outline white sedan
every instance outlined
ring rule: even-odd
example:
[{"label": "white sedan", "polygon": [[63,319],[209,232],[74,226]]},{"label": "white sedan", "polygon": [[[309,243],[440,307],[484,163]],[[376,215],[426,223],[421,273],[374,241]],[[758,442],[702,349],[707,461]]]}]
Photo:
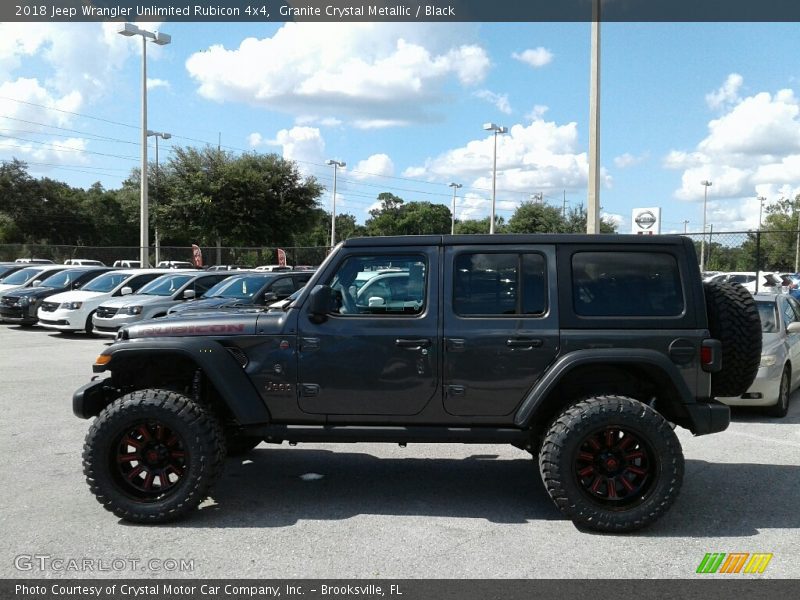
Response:
[{"label": "white sedan", "polygon": [[786,417],[791,394],[800,384],[800,303],[794,298],[786,294],[759,293],[754,296],[762,324],[762,350],[761,363],[755,380],[746,393],[738,397],[717,398],[722,402],[732,406],[745,406],[764,407],[769,415],[776,417]]}]

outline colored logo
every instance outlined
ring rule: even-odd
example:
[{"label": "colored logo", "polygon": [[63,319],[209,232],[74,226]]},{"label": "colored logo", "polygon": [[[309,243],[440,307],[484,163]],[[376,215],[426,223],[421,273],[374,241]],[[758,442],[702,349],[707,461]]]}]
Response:
[{"label": "colored logo", "polygon": [[715,573],[726,574],[759,574],[764,572],[773,557],[773,553],[706,553],[703,559],[697,568],[696,573],[705,574],[711,574]]}]

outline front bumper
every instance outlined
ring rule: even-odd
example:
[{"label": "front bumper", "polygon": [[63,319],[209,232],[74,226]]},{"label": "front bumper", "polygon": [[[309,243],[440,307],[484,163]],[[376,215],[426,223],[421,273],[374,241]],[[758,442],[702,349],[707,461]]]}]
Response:
[{"label": "front bumper", "polygon": [[119,329],[123,326],[133,324],[143,320],[142,314],[137,315],[119,314],[119,313],[110,318],[98,318],[96,314],[93,318],[93,330],[97,335],[115,337]]},{"label": "front bumper", "polygon": [[82,330],[84,326],[83,318],[78,311],[70,311],[61,309],[51,312],[43,311],[40,309],[38,313],[39,324],[46,328],[67,331],[73,331]]},{"label": "front bumper", "polygon": [[31,305],[28,307],[16,307],[0,306],[0,320],[11,323],[26,324],[31,324],[36,323],[38,319],[35,313],[35,306]]},{"label": "front bumper", "polygon": [[109,402],[109,392],[113,390],[110,386],[110,378],[104,379],[95,379],[78,389],[73,395],[73,412],[78,418],[87,419],[98,415]]}]

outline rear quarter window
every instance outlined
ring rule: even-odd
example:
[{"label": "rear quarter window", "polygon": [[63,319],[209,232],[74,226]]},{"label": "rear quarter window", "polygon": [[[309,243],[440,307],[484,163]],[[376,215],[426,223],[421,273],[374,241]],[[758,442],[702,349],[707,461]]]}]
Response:
[{"label": "rear quarter window", "polygon": [[572,258],[573,309],[577,315],[588,317],[675,317],[684,314],[685,304],[678,264],[674,256],[668,253],[648,252],[624,252],[612,251],[606,252],[575,252]]}]

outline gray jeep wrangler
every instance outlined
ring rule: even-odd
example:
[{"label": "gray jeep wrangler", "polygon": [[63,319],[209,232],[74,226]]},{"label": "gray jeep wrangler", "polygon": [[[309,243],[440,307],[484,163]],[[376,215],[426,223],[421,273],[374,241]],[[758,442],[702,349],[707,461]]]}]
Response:
[{"label": "gray jeep wrangler", "polygon": [[742,394],[759,369],[761,338],[759,317],[751,296],[738,284],[702,284],[693,243],[688,238],[667,236],[499,235],[493,236],[427,236],[351,239],[338,245],[300,294],[280,310],[222,312],[148,321],[125,328],[95,362],[93,371],[110,376],[92,381],[73,394],[73,412],[82,419],[95,417],[85,441],[83,463],[89,487],[103,506],[128,522],[160,523],[186,516],[208,495],[228,455],[244,454],[262,442],[439,442],[511,444],[536,455],[544,485],[558,508],[580,527],[602,531],[632,531],[656,521],[676,499],[685,467],[675,425],[699,435],[722,431],[729,425],[729,408],[713,398]]}]

